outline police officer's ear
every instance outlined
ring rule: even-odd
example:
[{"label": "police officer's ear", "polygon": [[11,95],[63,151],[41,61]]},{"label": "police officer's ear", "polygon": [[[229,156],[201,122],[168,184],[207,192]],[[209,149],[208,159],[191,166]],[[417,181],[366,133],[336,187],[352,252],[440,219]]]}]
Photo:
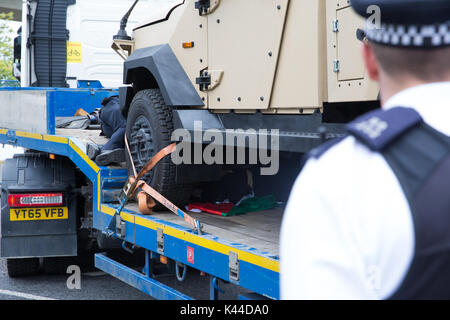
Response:
[{"label": "police officer's ear", "polygon": [[379,81],[380,73],[380,67],[375,55],[375,54],[370,44],[366,42],[363,42],[362,52],[366,68],[368,72],[370,79],[371,79],[378,82]]}]

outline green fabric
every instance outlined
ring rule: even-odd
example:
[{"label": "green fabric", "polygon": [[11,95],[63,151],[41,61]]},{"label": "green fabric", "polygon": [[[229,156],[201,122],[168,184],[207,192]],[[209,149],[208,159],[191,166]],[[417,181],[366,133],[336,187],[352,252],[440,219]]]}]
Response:
[{"label": "green fabric", "polygon": [[255,197],[243,200],[238,206],[234,206],[228,213],[222,213],[223,216],[232,216],[245,214],[251,212],[267,210],[275,208],[277,204],[275,197],[272,195],[261,197]]}]

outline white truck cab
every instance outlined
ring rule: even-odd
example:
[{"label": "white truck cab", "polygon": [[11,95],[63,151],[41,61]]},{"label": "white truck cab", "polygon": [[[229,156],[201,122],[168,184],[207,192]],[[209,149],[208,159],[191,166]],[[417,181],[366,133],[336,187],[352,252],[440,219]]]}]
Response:
[{"label": "white truck cab", "polygon": [[[111,48],[111,39],[117,32],[122,16],[132,4],[133,0],[70,0],[54,2],[45,0],[29,1],[24,0],[22,10],[22,25],[20,31],[20,42],[18,37],[15,42],[15,76],[20,79],[22,87],[65,87],[76,88],[80,86],[87,87],[91,86],[96,87],[101,86],[109,88],[117,88],[122,84],[123,62]],[[131,30],[141,21],[148,17],[149,12],[160,12],[162,8],[169,6],[177,0],[141,0],[129,18],[127,29]],[[21,43],[28,44],[21,47]]]}]

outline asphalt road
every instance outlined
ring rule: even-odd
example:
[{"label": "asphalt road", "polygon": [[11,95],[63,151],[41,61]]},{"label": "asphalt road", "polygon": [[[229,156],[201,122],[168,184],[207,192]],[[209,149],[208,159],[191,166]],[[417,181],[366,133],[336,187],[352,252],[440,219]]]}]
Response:
[{"label": "asphalt road", "polygon": [[6,264],[6,259],[0,259],[0,300],[15,300],[19,299],[34,300],[49,299],[66,300],[117,300],[121,299],[134,300],[143,300],[152,298],[128,285],[100,271],[94,270],[87,272],[81,274],[81,289],[68,289],[66,283],[69,275],[48,275],[42,274],[35,276],[20,278],[10,278],[7,273]]},{"label": "asphalt road", "polygon": [[[152,300],[153,298],[109,275],[104,273],[93,267],[81,272],[81,289],[68,289],[67,284],[69,274],[55,275],[47,275],[42,272],[38,275],[20,278],[10,278],[7,273],[6,260],[0,258],[0,300],[42,300],[46,299],[67,300]],[[179,282],[174,275],[163,275],[157,278],[157,280],[196,299],[209,299],[209,277],[201,275],[199,271],[192,269],[188,269],[185,281]],[[220,295],[220,299],[233,300],[238,299],[238,294],[246,291],[231,284],[220,283],[220,288],[224,289],[224,293]]]}]

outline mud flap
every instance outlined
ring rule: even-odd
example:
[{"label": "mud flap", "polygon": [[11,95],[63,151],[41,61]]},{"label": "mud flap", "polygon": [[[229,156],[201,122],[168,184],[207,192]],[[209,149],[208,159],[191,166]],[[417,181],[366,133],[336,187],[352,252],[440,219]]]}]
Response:
[{"label": "mud flap", "polygon": [[[50,159],[47,154],[35,153],[24,153],[26,154],[15,155],[13,159],[6,160],[3,167],[0,228],[0,257],[7,258],[41,257],[58,256],[73,256],[77,255],[76,195],[73,191],[75,187],[75,171],[70,161],[62,158]],[[9,208],[8,198],[9,194],[41,194],[44,193],[63,193],[63,206],[34,207],[31,211],[23,207]],[[67,207],[67,211],[61,209]]]}]

